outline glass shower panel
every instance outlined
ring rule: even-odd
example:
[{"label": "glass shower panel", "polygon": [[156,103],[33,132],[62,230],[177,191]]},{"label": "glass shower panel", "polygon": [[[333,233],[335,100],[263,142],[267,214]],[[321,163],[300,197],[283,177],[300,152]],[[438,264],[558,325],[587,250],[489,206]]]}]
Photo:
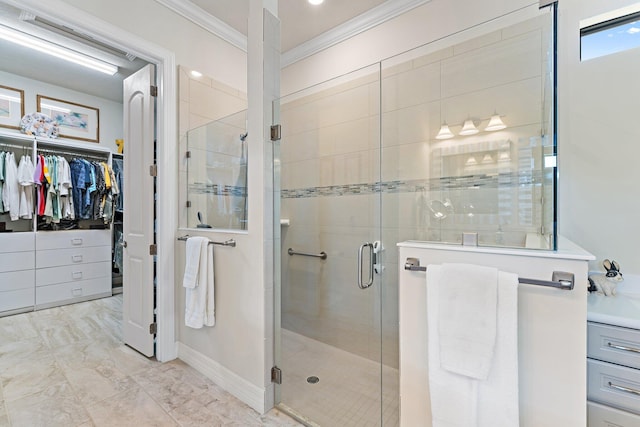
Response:
[{"label": "glass shower panel", "polygon": [[[379,250],[380,230],[380,195],[378,188],[380,169],[380,91],[379,64],[280,99],[278,107],[283,136],[275,152],[280,155],[275,160],[277,199],[282,220],[279,252],[281,263],[279,295],[280,317],[276,319],[276,342],[280,342],[277,363],[282,372],[282,382],[276,393],[279,406],[311,425],[331,426],[344,425],[381,425],[383,417],[395,421],[384,425],[398,425],[397,398],[396,407],[382,408],[382,393],[397,396],[397,366],[382,367],[383,276],[371,271],[374,250]],[[390,375],[395,381],[395,388],[387,391],[381,389],[382,375]],[[378,261],[382,263],[382,254],[377,254]],[[359,270],[362,282],[358,285]],[[365,286],[373,278],[372,286]]]},{"label": "glass shower panel", "polygon": [[[554,11],[549,8],[541,11],[533,6],[382,62],[382,192],[385,220],[382,225],[387,245],[404,240],[417,240],[461,244],[464,233],[479,245],[545,249],[555,249],[555,86]],[[445,124],[451,132],[447,136],[444,132]]]},{"label": "glass shower panel", "polygon": [[188,213],[187,226],[191,228],[212,228],[230,230],[247,230],[247,163],[246,128],[247,114],[245,110],[188,131],[187,136],[187,148],[189,155],[187,169],[187,209]]}]

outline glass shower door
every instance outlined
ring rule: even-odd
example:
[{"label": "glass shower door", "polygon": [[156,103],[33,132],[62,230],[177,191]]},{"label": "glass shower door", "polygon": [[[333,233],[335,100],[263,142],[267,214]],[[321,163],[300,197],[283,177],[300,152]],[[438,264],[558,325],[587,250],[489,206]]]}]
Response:
[{"label": "glass shower door", "polygon": [[[382,425],[383,416],[394,421],[383,425],[397,425],[397,408],[384,408],[382,387],[388,383],[396,386],[388,395],[397,397],[397,366],[390,371],[391,381],[383,381],[383,330],[384,302],[382,264],[385,255],[381,241],[380,166],[380,74],[376,65],[280,99],[275,109],[280,116],[276,122],[282,126],[282,139],[275,145],[275,212],[280,221],[276,237],[276,297],[276,362],[282,373],[282,383],[276,389],[276,404],[308,424],[321,426]],[[390,346],[397,349],[397,341]]]}]

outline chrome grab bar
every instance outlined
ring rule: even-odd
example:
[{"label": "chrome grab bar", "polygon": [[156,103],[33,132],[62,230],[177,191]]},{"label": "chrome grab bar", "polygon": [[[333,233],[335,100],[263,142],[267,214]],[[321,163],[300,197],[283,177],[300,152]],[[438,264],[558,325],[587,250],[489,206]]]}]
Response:
[{"label": "chrome grab bar", "polygon": [[[209,241],[208,244],[236,247],[236,242],[234,239],[230,239],[223,242]],[[177,240],[181,241],[185,241],[192,236],[186,235],[177,238]]]},{"label": "chrome grab bar", "polygon": [[[375,262],[374,257],[374,247],[373,243],[369,243],[367,242],[360,246],[358,253],[358,285],[360,289],[366,289],[370,287],[373,283],[374,279],[374,266]],[[365,284],[363,281],[362,273],[363,263],[363,252],[365,247],[369,247],[370,251],[369,275],[369,279]]]},{"label": "chrome grab bar", "polygon": [[[548,281],[535,279],[522,278],[518,278],[519,284],[527,284],[540,286],[557,288],[563,290],[572,290],[574,287],[575,278],[573,273],[554,271],[552,274],[552,280]],[[404,269],[410,271],[418,271],[427,272],[427,266],[420,266],[420,260],[417,258],[407,258],[406,260]]]},{"label": "chrome grab bar", "polygon": [[323,259],[327,259],[327,254],[323,251],[318,254],[305,253],[301,252],[297,252],[295,251],[291,248],[289,248],[287,252],[290,256],[297,255],[312,257],[315,257]]}]

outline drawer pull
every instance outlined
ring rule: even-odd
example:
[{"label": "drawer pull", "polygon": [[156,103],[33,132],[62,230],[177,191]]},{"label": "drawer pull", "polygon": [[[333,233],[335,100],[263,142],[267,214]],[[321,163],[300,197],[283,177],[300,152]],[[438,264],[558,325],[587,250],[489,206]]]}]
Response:
[{"label": "drawer pull", "polygon": [[614,389],[625,392],[633,394],[638,395],[640,396],[640,390],[635,389],[622,386],[611,383],[613,382],[608,382],[608,386]]},{"label": "drawer pull", "polygon": [[77,263],[82,262],[83,260],[83,256],[81,255],[76,255],[72,256],[72,262]]},{"label": "drawer pull", "polygon": [[73,272],[72,274],[72,278],[75,280],[79,280],[82,279],[83,273],[81,272]]},{"label": "drawer pull", "polygon": [[640,349],[636,348],[623,346],[619,345],[613,344],[610,342],[608,342],[607,345],[608,347],[619,350],[632,352],[636,353],[640,353]]},{"label": "drawer pull", "polygon": [[75,239],[71,239],[71,244],[75,246],[78,246],[83,244],[83,239],[81,238],[73,238]]},{"label": "drawer pull", "polygon": [[74,288],[76,289],[72,289],[72,296],[77,297],[82,296],[83,294],[83,289],[81,288]]}]

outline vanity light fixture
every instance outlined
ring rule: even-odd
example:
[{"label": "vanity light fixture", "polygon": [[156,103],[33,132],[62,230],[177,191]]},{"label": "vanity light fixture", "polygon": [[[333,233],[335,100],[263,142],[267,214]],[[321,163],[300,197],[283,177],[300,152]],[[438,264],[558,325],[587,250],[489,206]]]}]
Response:
[{"label": "vanity light fixture", "polygon": [[113,75],[117,73],[119,67],[100,60],[42,39],[6,26],[0,25],[0,38],[13,43],[71,62],[109,75]]},{"label": "vanity light fixture", "polygon": [[506,126],[504,123],[501,119],[500,115],[494,112],[494,115],[491,117],[489,122],[487,126],[485,127],[485,131],[494,131],[501,130],[506,128]]},{"label": "vanity light fixture", "polygon": [[459,133],[461,135],[466,136],[470,135],[477,134],[479,131],[472,120],[471,119],[467,119],[464,123],[462,128]]},{"label": "vanity light fixture", "polygon": [[441,127],[437,135],[436,134],[436,139],[446,139],[453,138],[454,136],[446,122],[444,122]]}]

